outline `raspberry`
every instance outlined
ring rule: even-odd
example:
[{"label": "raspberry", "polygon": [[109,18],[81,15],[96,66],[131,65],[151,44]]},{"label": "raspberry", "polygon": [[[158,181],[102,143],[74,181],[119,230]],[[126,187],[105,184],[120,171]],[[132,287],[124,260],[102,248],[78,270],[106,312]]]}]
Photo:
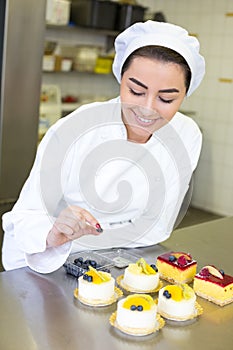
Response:
[{"label": "raspberry", "polygon": [[207,268],[203,268],[202,270],[201,268],[200,274],[199,272],[200,276],[205,277],[209,277],[210,275],[209,270]]},{"label": "raspberry", "polygon": [[184,255],[181,255],[177,260],[178,265],[183,266],[185,266],[187,263],[187,261]]}]

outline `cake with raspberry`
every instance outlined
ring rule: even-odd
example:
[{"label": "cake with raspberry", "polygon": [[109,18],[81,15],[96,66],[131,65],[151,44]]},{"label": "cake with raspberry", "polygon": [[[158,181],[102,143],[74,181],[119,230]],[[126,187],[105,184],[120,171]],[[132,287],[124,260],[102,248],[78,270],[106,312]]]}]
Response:
[{"label": "cake with raspberry", "polygon": [[197,262],[193,259],[191,255],[183,252],[175,252],[171,251],[173,252],[168,252],[158,256],[157,259],[156,265],[161,278],[166,280],[172,283],[188,283],[192,282],[197,270]]},{"label": "cake with raspberry", "polygon": [[195,275],[194,280],[193,287],[196,294],[201,297],[213,302],[218,305],[223,306],[232,302],[233,302],[233,276],[225,274],[223,270],[219,269],[212,265],[207,265],[201,269],[199,273]]},{"label": "cake with raspberry", "polygon": [[116,290],[119,297],[123,294],[120,290],[115,287],[115,280],[110,273],[97,270],[89,265],[89,270],[84,274],[78,278],[78,288],[74,292],[74,296],[78,298],[82,303],[90,305],[105,305],[110,304],[116,300]]},{"label": "cake with raspberry", "polygon": [[121,281],[121,286],[130,291],[137,292],[150,292],[155,290],[158,288],[160,280],[159,279],[159,274],[156,266],[152,264],[153,265],[149,265],[142,257],[135,263],[129,264],[129,266],[125,269],[123,277]]},{"label": "cake with raspberry", "polygon": [[158,308],[157,310],[160,315],[168,319],[180,321],[183,321],[191,319],[195,317],[201,313],[201,308],[196,302],[196,296],[194,290],[187,284],[171,284],[173,285],[168,285],[164,287],[159,291],[158,302]]},{"label": "cake with raspberry", "polygon": [[115,326],[122,331],[129,334],[138,335],[144,335],[149,334],[159,329],[163,326],[165,322],[157,315],[157,306],[155,302],[151,296],[146,294],[132,294],[118,301],[116,313],[113,314],[110,318],[110,323]]}]

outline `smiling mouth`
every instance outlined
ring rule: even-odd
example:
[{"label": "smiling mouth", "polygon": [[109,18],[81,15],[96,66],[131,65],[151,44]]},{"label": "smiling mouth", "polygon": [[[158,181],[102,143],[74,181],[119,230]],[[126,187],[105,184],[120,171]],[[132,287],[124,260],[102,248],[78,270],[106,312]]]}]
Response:
[{"label": "smiling mouth", "polygon": [[153,124],[157,122],[157,121],[162,118],[160,117],[159,117],[151,119],[145,118],[140,116],[136,114],[135,115],[136,118],[141,124],[148,125],[148,126]]},{"label": "smiling mouth", "polygon": [[136,118],[140,120],[140,121],[144,123],[150,124],[155,120],[151,119],[146,119],[137,115],[136,114]]}]

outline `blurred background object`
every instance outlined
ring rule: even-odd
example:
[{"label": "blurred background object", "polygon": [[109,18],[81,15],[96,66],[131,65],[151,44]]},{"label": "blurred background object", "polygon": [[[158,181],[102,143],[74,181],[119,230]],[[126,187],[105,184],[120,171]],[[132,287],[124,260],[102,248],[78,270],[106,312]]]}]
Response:
[{"label": "blurred background object", "polygon": [[166,18],[164,14],[162,13],[164,12],[155,12],[154,15],[153,20],[159,22],[166,22]]}]

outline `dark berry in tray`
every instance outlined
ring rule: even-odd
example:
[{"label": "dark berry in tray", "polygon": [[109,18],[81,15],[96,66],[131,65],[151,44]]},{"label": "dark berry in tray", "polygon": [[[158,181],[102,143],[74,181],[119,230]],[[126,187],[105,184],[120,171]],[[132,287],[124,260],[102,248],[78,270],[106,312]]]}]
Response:
[{"label": "dark berry in tray", "polygon": [[79,257],[72,259],[74,260],[69,260],[65,262],[64,267],[65,268],[67,273],[72,275],[76,277],[79,277],[83,275],[89,270],[89,266],[91,266],[96,269],[99,269],[106,272],[110,272],[111,271],[102,265],[97,263],[97,261],[93,259],[85,259],[81,256]]}]

